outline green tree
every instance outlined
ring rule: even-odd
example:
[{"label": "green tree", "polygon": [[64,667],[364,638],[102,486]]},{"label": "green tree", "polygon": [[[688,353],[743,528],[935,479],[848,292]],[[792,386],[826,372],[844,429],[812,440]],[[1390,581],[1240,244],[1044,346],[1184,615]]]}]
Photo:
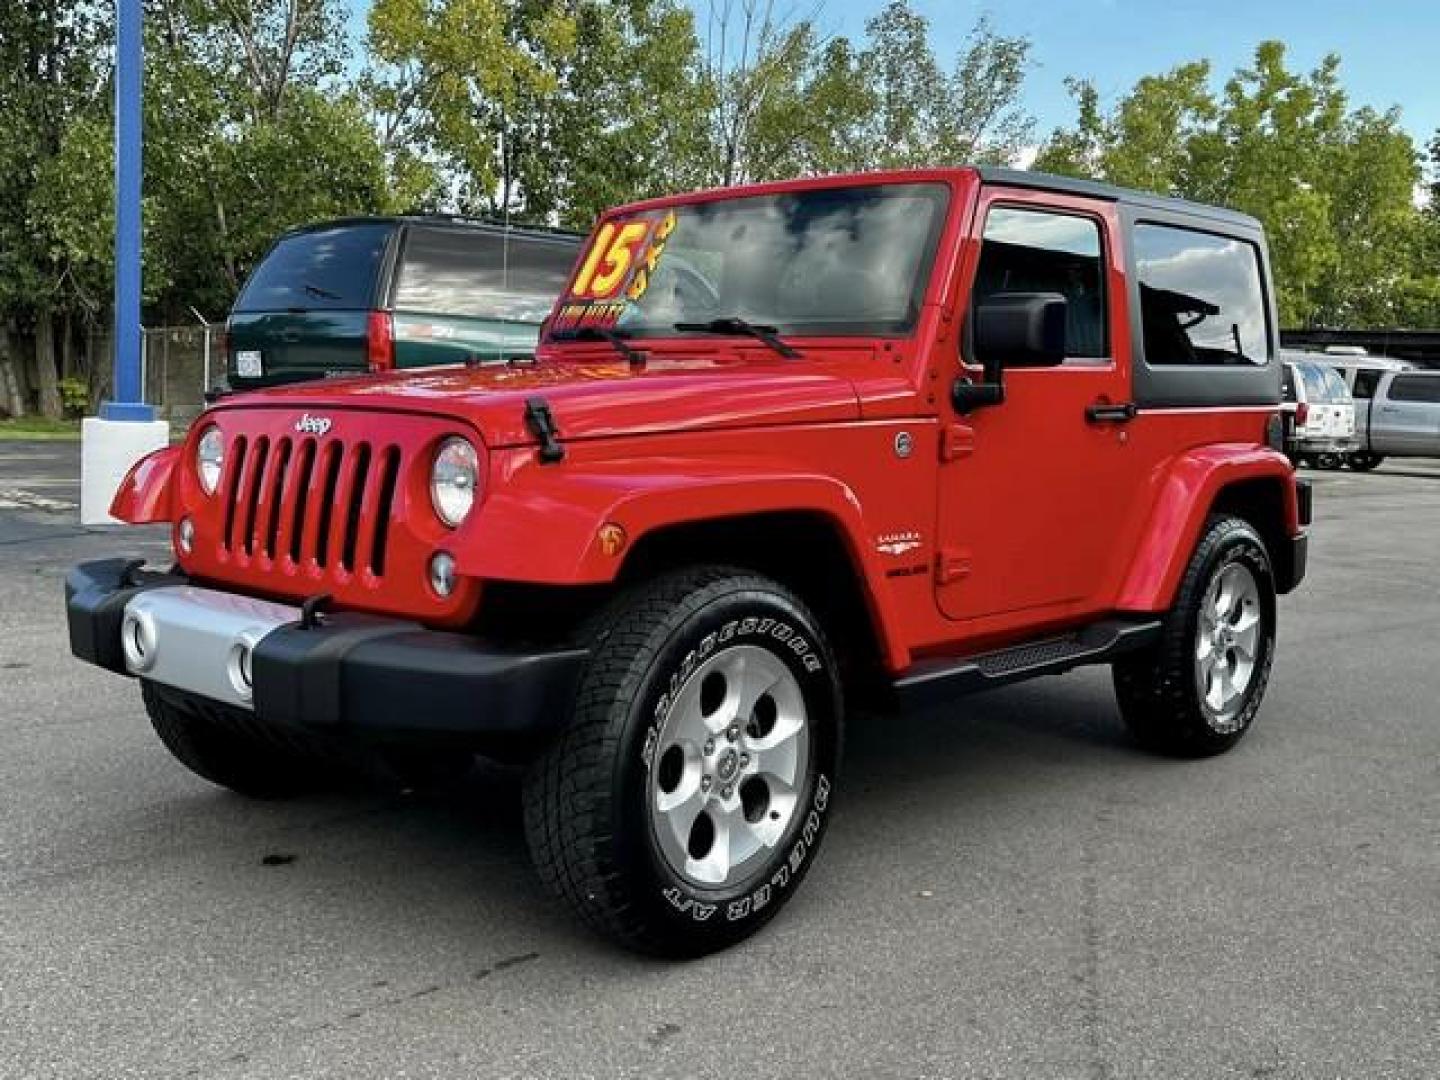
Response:
[{"label": "green tree", "polygon": [[734,159],[736,169],[720,171],[719,182],[823,173],[1014,161],[1029,138],[1034,123],[1018,104],[1028,64],[1029,40],[999,35],[984,18],[971,30],[948,74],[931,46],[929,21],[905,0],[892,0],[866,24],[866,37],[857,45],[842,37],[823,41],[811,23],[800,23],[783,34],[771,33],[769,53],[762,49],[746,84],[757,86],[752,117],[734,145],[725,144],[724,160]]},{"label": "green tree", "polygon": [[[345,6],[338,0],[152,0],[147,5],[143,278],[147,322],[187,319],[192,304],[216,318],[226,311],[244,277],[278,232],[329,215],[390,210],[411,196],[387,175],[386,160],[359,97],[345,81]],[[59,378],[86,375],[85,355],[76,347],[110,319],[113,265],[113,5],[70,0],[0,0],[0,184],[0,409],[60,414]],[[93,384],[109,367],[96,356],[88,368]]]},{"label": "green tree", "polygon": [[406,162],[430,167],[441,182],[436,201],[470,212],[586,227],[598,212],[612,203],[699,184],[706,177],[709,148],[705,126],[709,87],[702,75],[693,13],[674,0],[377,0],[368,23],[372,66],[363,80],[393,167]]},{"label": "green tree", "polygon": [[401,137],[420,147],[442,167],[451,182],[449,196],[465,211],[497,213],[523,206],[521,172],[524,161],[544,144],[545,118],[539,104],[559,90],[561,68],[574,49],[575,21],[562,4],[549,0],[376,0],[369,14],[368,47],[373,66],[367,81],[392,147]]},{"label": "green tree", "polygon": [[[59,368],[70,354],[72,320],[84,317],[94,289],[84,258],[76,259],[76,235],[57,233],[45,204],[46,185],[68,180],[56,165],[67,148],[67,131],[73,122],[90,114],[105,88],[96,63],[104,48],[104,26],[95,5],[54,0],[0,0],[0,163],[0,406],[9,412],[27,412],[33,400],[44,415],[60,416]],[[73,148],[68,155],[73,163],[83,155]]]},{"label": "green tree", "polygon": [[345,7],[336,0],[163,0],[152,23],[146,99],[147,289],[165,319],[184,318],[192,305],[214,317],[224,314],[247,274],[279,232],[325,217],[393,210],[411,194],[392,185],[379,141],[359,95],[341,79],[346,61]]},{"label": "green tree", "polygon": [[537,110],[548,112],[548,140],[534,143],[522,163],[522,184],[527,196],[526,214],[586,229],[600,211],[615,203],[698,186],[706,180],[705,165],[708,148],[704,121],[710,92],[701,77],[693,15],[689,9],[669,0],[586,0],[575,8],[576,47],[561,71],[558,92],[547,102],[536,102]]},{"label": "green tree", "polygon": [[1075,127],[1056,131],[1041,149],[1035,168],[1080,175],[1229,206],[1251,213],[1266,225],[1278,289],[1282,325],[1399,325],[1432,317],[1440,269],[1426,253],[1429,233],[1413,196],[1421,175],[1415,146],[1401,126],[1398,111],[1350,110],[1341,82],[1339,57],[1328,56],[1308,74],[1289,70],[1283,44],[1269,40],[1257,47],[1253,64],[1234,73],[1218,96],[1210,88],[1210,66],[1201,60],[1140,81],[1106,113],[1092,83],[1070,82],[1080,113]]}]

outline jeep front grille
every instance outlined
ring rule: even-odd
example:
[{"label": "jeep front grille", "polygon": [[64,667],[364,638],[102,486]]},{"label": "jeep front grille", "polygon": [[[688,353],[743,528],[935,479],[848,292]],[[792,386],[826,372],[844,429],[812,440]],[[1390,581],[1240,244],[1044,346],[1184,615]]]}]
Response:
[{"label": "jeep front grille", "polygon": [[384,575],[389,528],[401,462],[400,447],[329,438],[248,436],[241,434],[230,440],[221,548],[241,565],[257,561],[288,573],[322,571],[341,575],[368,574],[377,579]]}]

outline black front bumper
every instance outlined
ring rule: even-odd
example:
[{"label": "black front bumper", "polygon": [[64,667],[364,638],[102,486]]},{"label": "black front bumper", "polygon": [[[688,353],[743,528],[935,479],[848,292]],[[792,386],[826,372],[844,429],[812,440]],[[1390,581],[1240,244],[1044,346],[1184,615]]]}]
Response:
[{"label": "black front bumper", "polygon": [[[523,649],[483,642],[469,635],[428,630],[414,623],[359,614],[326,614],[317,625],[287,624],[262,637],[253,652],[253,709],[260,722],[317,731],[378,733],[388,737],[465,735],[532,736],[556,732],[568,718],[587,653],[584,649]],[[66,603],[71,651],[79,658],[116,673],[129,675],[120,639],[125,605],[146,589],[188,584],[184,576],[144,572],[132,561],[113,559],[82,564],[71,571],[66,580]]]}]

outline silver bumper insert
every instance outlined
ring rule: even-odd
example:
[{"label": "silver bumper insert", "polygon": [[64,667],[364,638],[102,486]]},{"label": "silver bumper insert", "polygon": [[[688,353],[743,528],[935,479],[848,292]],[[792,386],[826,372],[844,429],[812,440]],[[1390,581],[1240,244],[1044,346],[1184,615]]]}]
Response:
[{"label": "silver bumper insert", "polygon": [[167,586],[139,592],[126,606],[121,628],[122,645],[128,671],[161,684],[235,706],[253,708],[251,657],[256,643],[279,627],[300,620],[300,608],[192,586]]}]

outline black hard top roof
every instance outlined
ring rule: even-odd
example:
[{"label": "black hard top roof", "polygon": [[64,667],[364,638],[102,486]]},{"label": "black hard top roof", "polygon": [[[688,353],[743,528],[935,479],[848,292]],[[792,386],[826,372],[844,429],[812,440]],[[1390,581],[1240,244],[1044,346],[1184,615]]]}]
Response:
[{"label": "black hard top roof", "polygon": [[492,219],[467,217],[460,215],[412,213],[393,215],[356,215],[318,221],[288,230],[283,235],[287,236],[350,225],[393,224],[418,224],[430,227],[451,228],[532,238],[577,244],[584,238],[584,234],[564,229],[530,225],[510,224]]},{"label": "black hard top roof", "polygon": [[975,168],[983,183],[1079,195],[1155,210],[1206,218],[1216,222],[1257,230],[1262,228],[1260,222],[1252,216],[1233,210],[1094,181],[1071,178],[1040,172],[983,166]]}]

